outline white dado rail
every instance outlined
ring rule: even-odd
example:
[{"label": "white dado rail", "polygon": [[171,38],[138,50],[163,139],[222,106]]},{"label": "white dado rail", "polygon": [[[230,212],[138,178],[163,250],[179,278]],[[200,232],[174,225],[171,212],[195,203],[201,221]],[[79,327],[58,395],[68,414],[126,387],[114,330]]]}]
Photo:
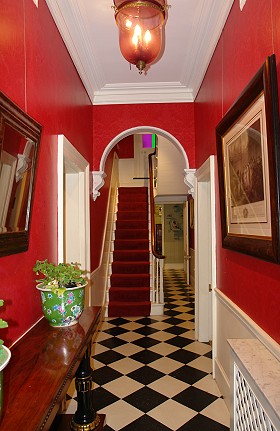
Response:
[{"label": "white dado rail", "polygon": [[258,339],[231,339],[228,340],[231,350],[232,363],[231,376],[231,431],[280,431],[280,362]]}]

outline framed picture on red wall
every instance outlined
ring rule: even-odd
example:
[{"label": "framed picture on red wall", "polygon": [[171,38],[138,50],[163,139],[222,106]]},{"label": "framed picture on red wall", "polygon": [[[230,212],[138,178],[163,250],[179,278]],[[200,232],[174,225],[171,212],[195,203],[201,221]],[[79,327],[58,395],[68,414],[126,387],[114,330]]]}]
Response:
[{"label": "framed picture on red wall", "polygon": [[223,247],[258,257],[265,260],[278,263],[280,258],[279,247],[279,174],[278,170],[280,165],[278,95],[275,54],[268,57],[263,65],[223,118],[216,128],[217,152],[220,193],[220,200]]}]

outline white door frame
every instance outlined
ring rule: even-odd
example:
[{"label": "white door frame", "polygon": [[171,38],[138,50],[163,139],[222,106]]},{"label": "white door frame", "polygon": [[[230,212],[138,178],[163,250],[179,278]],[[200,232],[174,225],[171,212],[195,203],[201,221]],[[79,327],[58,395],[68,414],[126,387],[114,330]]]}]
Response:
[{"label": "white door frame", "polygon": [[215,160],[214,156],[210,156],[200,168],[195,172],[195,270],[195,334],[197,341],[206,342],[212,340],[213,354],[214,358],[216,346],[215,340],[216,328],[216,313],[214,289],[216,288],[216,237],[215,214]]},{"label": "white door frame", "polygon": [[[70,251],[67,252],[67,248],[75,247],[75,260],[81,264],[81,268],[90,271],[90,199],[89,176],[89,163],[67,139],[64,135],[58,135],[58,162],[57,166],[58,170],[58,239],[57,243],[58,247],[58,262],[65,262]],[[66,228],[66,221],[67,211],[71,212],[71,205],[74,205],[73,211],[78,219],[75,229]],[[68,197],[67,188],[72,187],[73,183],[77,191],[75,202],[71,202]],[[86,305],[90,305],[90,295],[86,294]],[[74,246],[70,243],[74,235],[75,244]],[[68,236],[71,232],[71,238]]]}]

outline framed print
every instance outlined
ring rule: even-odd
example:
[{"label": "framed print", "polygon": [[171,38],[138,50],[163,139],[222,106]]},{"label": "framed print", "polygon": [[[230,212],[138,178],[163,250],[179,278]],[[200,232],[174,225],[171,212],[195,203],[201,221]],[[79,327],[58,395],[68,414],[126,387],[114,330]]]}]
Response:
[{"label": "framed print", "polygon": [[278,170],[280,166],[279,151],[279,125],[277,80],[275,55],[268,57],[263,65],[221,121],[216,128],[217,152],[220,193],[220,200],[223,247],[258,257],[265,260],[279,263],[279,175]]}]

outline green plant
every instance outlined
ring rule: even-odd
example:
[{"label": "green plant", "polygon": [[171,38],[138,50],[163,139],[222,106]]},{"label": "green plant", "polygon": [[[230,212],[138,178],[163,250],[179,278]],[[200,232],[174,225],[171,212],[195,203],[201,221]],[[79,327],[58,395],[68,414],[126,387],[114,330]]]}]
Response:
[{"label": "green plant", "polygon": [[41,283],[46,288],[50,288],[54,293],[61,294],[68,288],[72,288],[77,286],[81,286],[85,284],[85,280],[84,275],[88,272],[79,268],[80,264],[76,263],[63,263],[55,264],[50,262],[49,263],[47,259],[42,261],[37,260],[33,270],[37,275],[42,274],[44,278],[36,280],[36,282]]}]

